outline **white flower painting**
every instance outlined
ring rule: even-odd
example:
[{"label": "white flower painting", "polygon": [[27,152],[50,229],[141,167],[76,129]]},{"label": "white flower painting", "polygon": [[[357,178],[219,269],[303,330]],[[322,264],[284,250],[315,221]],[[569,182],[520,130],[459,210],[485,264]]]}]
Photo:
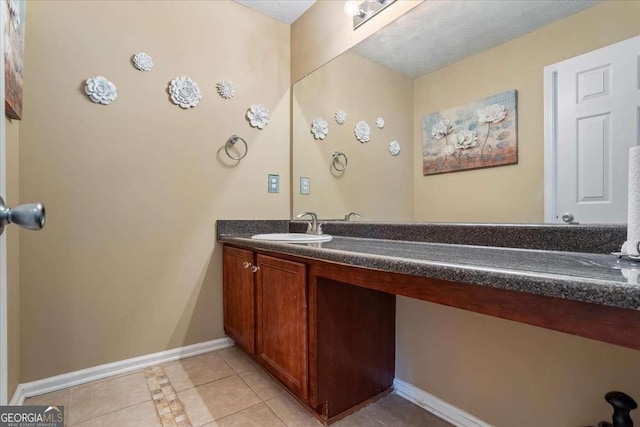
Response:
[{"label": "white flower painting", "polygon": [[517,130],[517,90],[510,90],[466,105],[452,108],[425,116],[423,120],[423,174],[428,175],[480,168],[513,164],[518,162]]}]

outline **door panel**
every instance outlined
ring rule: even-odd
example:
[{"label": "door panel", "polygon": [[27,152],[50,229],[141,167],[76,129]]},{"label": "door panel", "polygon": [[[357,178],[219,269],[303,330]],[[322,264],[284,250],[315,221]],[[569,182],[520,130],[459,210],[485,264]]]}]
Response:
[{"label": "door panel", "polygon": [[610,164],[610,114],[605,114],[578,119],[577,145],[578,159],[578,202],[611,202],[609,187],[612,180]]},{"label": "door panel", "polygon": [[235,342],[249,353],[254,355],[255,345],[255,314],[254,275],[250,268],[253,264],[254,255],[252,251],[239,249],[225,246],[223,250],[223,284],[224,330]]},{"label": "door panel", "polygon": [[308,395],[307,314],[307,298],[306,267],[302,264],[278,259],[267,256],[257,255],[258,274],[256,286],[257,320],[256,352],[259,361],[275,376],[292,390],[305,399]]}]

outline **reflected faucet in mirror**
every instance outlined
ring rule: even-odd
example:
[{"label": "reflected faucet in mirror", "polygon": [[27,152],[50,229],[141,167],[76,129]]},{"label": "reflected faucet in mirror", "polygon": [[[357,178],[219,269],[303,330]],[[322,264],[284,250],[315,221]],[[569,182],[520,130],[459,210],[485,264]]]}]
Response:
[{"label": "reflected faucet in mirror", "polygon": [[319,222],[317,214],[314,212],[305,212],[295,216],[298,218],[302,218],[310,215],[311,219],[308,223],[306,234],[321,235],[323,234],[322,228],[323,222]]},{"label": "reflected faucet in mirror", "polygon": [[359,214],[355,212],[350,212],[346,214],[344,218],[345,221],[350,221],[351,217],[361,218],[362,216]]}]

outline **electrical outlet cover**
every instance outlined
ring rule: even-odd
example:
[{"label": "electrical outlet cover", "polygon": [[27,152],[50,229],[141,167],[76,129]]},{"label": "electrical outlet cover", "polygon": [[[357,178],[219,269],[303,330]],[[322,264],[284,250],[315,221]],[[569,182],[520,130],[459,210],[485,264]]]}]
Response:
[{"label": "electrical outlet cover", "polygon": [[279,175],[272,174],[268,174],[268,192],[271,193],[279,193]]},{"label": "electrical outlet cover", "polygon": [[300,177],[300,194],[303,195],[309,195],[310,193],[310,178],[308,177]]}]

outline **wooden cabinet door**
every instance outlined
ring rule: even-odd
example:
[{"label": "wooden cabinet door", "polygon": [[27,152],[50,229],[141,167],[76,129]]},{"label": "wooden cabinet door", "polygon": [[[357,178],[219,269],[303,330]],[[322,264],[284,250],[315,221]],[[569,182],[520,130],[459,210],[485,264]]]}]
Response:
[{"label": "wooden cabinet door", "polygon": [[223,250],[223,292],[224,326],[225,333],[231,337],[237,344],[251,354],[255,353],[255,310],[254,275],[251,269],[254,261],[254,252],[225,246]]},{"label": "wooden cabinet door", "polygon": [[256,352],[259,362],[284,384],[306,400],[308,395],[307,296],[306,271],[305,265],[258,254],[257,259],[258,271],[256,285]]}]

